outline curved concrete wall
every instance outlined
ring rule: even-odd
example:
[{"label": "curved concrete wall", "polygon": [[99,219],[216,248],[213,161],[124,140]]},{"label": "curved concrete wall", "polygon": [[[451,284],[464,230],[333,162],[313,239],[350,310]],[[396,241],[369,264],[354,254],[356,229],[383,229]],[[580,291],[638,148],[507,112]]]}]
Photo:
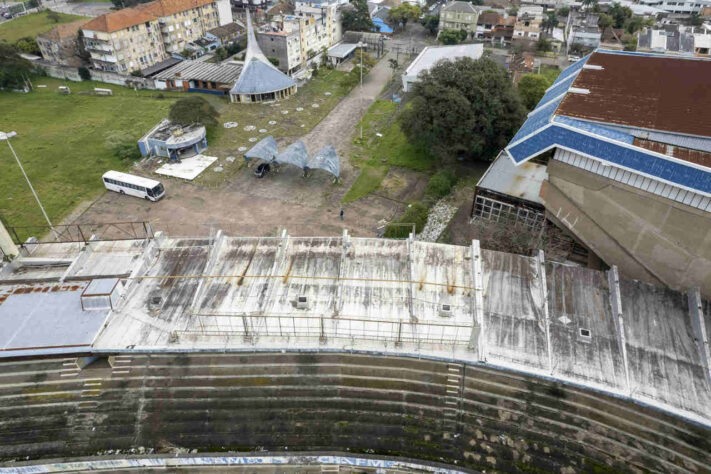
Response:
[{"label": "curved concrete wall", "polygon": [[473,469],[495,469],[514,472],[535,469],[559,472],[644,469],[659,472],[711,472],[711,431],[645,406],[586,390],[487,367],[467,366],[442,361],[357,354],[307,353],[248,353],[240,354],[201,354],[127,355],[116,358],[111,369],[104,358],[78,372],[71,359],[51,359],[0,363],[0,459],[9,459],[90,455],[113,449],[186,447],[203,451],[250,450],[335,450],[395,455],[453,463]]}]

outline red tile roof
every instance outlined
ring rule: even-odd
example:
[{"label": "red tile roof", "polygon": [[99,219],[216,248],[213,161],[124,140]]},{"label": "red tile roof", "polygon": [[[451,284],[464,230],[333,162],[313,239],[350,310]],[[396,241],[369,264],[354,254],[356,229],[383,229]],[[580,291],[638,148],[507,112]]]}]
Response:
[{"label": "red tile roof", "polygon": [[557,114],[599,122],[616,124],[639,128],[700,136],[711,137],[711,87],[709,87],[711,75],[711,61],[676,57],[629,55],[594,52],[586,65],[602,66],[602,69],[582,69],[571,87],[589,90],[589,94],[568,93],[557,109]]},{"label": "red tile roof", "polygon": [[160,17],[199,7],[213,2],[215,0],[158,0],[113,12],[97,17],[86,24],[82,29],[96,31],[106,32],[110,33],[143,23],[156,20]]}]

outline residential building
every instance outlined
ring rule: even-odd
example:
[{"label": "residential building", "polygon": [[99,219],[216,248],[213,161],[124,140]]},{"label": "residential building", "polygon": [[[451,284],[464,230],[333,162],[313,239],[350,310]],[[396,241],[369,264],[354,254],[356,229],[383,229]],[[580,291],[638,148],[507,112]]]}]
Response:
[{"label": "residential building", "polygon": [[245,33],[244,29],[240,27],[237,23],[232,22],[222,26],[219,26],[208,31],[208,35],[211,35],[219,39],[221,44],[226,44],[237,41],[242,37]]},{"label": "residential building", "polygon": [[46,33],[39,34],[36,38],[42,56],[45,60],[67,66],[75,67],[80,66],[83,62],[79,56],[80,40],[78,35],[82,27],[88,20],[83,19],[72,22],[56,26]]},{"label": "residential building", "polygon": [[128,73],[147,68],[164,60],[172,54],[179,54],[186,50],[189,44],[205,37],[209,30],[231,23],[232,19],[228,0],[157,0],[147,3],[106,14],[93,19],[82,27],[85,47],[90,53],[92,66],[97,69],[123,73]]},{"label": "residential building", "polygon": [[597,50],[563,71],[505,149],[506,156],[519,168],[533,159],[547,164],[547,176],[537,193],[546,210],[546,216],[609,266],[616,265],[626,277],[654,283],[662,282],[674,288],[699,286],[704,295],[711,295],[711,107],[711,89],[707,86],[711,72],[711,61],[679,56],[666,56],[643,53]]},{"label": "residential building", "polygon": [[541,32],[541,24],[543,17],[543,8],[536,6],[524,6],[519,9],[513,29],[513,41],[536,41],[540,38]]},{"label": "residential building", "polygon": [[469,2],[455,0],[440,8],[440,15],[439,30],[451,29],[456,30],[464,30],[470,33],[476,33],[479,11]]},{"label": "residential building", "polygon": [[318,57],[324,50],[341,41],[342,36],[341,17],[341,3],[335,2],[296,2],[293,15],[283,14],[273,17],[271,22],[258,33],[258,43],[264,53],[269,57],[277,58],[279,69],[288,74],[292,74],[300,70],[305,69],[308,63]]},{"label": "residential building", "polygon": [[566,28],[567,30],[567,47],[569,49],[575,45],[585,48],[595,49],[600,45],[602,34],[598,26],[599,14],[593,13],[588,13],[571,11],[568,20]]},{"label": "residential building", "polygon": [[671,54],[693,55],[695,51],[694,46],[694,37],[693,33],[686,31],[685,27],[681,25],[665,25],[660,28],[646,28],[638,34],[637,51]]},{"label": "residential building", "polygon": [[428,70],[437,64],[443,61],[452,61],[459,58],[468,57],[475,60],[480,58],[483,54],[483,44],[461,44],[452,46],[427,46],[422,51],[409,66],[402,76],[403,88],[404,92],[410,91],[413,83],[418,82],[420,73]]},{"label": "residential building", "polygon": [[700,13],[702,9],[711,5],[711,0],[641,0],[638,2],[642,5],[650,6],[670,13],[685,14]]}]

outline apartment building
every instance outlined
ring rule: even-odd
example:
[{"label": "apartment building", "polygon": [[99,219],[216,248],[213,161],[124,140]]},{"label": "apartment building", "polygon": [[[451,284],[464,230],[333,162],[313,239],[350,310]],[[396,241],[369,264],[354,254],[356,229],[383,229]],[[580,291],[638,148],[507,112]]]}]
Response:
[{"label": "apartment building", "polygon": [[541,24],[543,17],[543,8],[538,6],[526,6],[519,9],[513,32],[513,40],[524,40],[536,41],[540,38],[541,32]]},{"label": "apartment building", "polygon": [[711,6],[711,1],[707,0],[640,0],[640,4],[657,8],[670,13],[685,14],[699,13],[703,8]]},{"label": "apartment building", "polygon": [[90,54],[92,66],[97,69],[123,73],[131,73],[151,66],[185,50],[188,44],[204,37],[209,30],[232,22],[229,0],[158,0],[99,16],[82,27],[85,47]]},{"label": "apartment building", "polygon": [[291,74],[306,67],[309,61],[320,54],[323,50],[341,41],[342,36],[341,15],[341,8],[342,2],[302,2],[296,1],[293,15],[283,14],[273,18],[273,21],[258,34],[258,44],[266,56],[275,58],[279,61],[278,68],[287,74]]},{"label": "apartment building", "polygon": [[447,29],[464,30],[470,33],[475,33],[477,29],[477,22],[479,14],[476,8],[470,2],[458,1],[453,1],[442,7],[440,11],[440,16],[439,31]]}]

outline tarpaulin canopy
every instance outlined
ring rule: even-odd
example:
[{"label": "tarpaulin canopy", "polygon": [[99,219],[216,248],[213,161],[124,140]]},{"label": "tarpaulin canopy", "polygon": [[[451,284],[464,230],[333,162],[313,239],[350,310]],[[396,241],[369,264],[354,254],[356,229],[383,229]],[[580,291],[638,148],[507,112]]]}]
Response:
[{"label": "tarpaulin canopy", "polygon": [[275,161],[280,164],[287,163],[303,169],[307,166],[308,156],[307,150],[303,142],[299,140],[290,145],[282,152],[277,155]]},{"label": "tarpaulin canopy", "polygon": [[270,162],[278,155],[278,149],[276,141],[273,136],[268,136],[260,141],[244,154],[245,160],[248,161],[252,159],[259,159]]},{"label": "tarpaulin canopy", "polygon": [[340,171],[340,162],[335,147],[332,145],[327,145],[315,153],[308,162],[306,169],[307,171],[313,169],[321,169],[333,175],[338,178]]}]

